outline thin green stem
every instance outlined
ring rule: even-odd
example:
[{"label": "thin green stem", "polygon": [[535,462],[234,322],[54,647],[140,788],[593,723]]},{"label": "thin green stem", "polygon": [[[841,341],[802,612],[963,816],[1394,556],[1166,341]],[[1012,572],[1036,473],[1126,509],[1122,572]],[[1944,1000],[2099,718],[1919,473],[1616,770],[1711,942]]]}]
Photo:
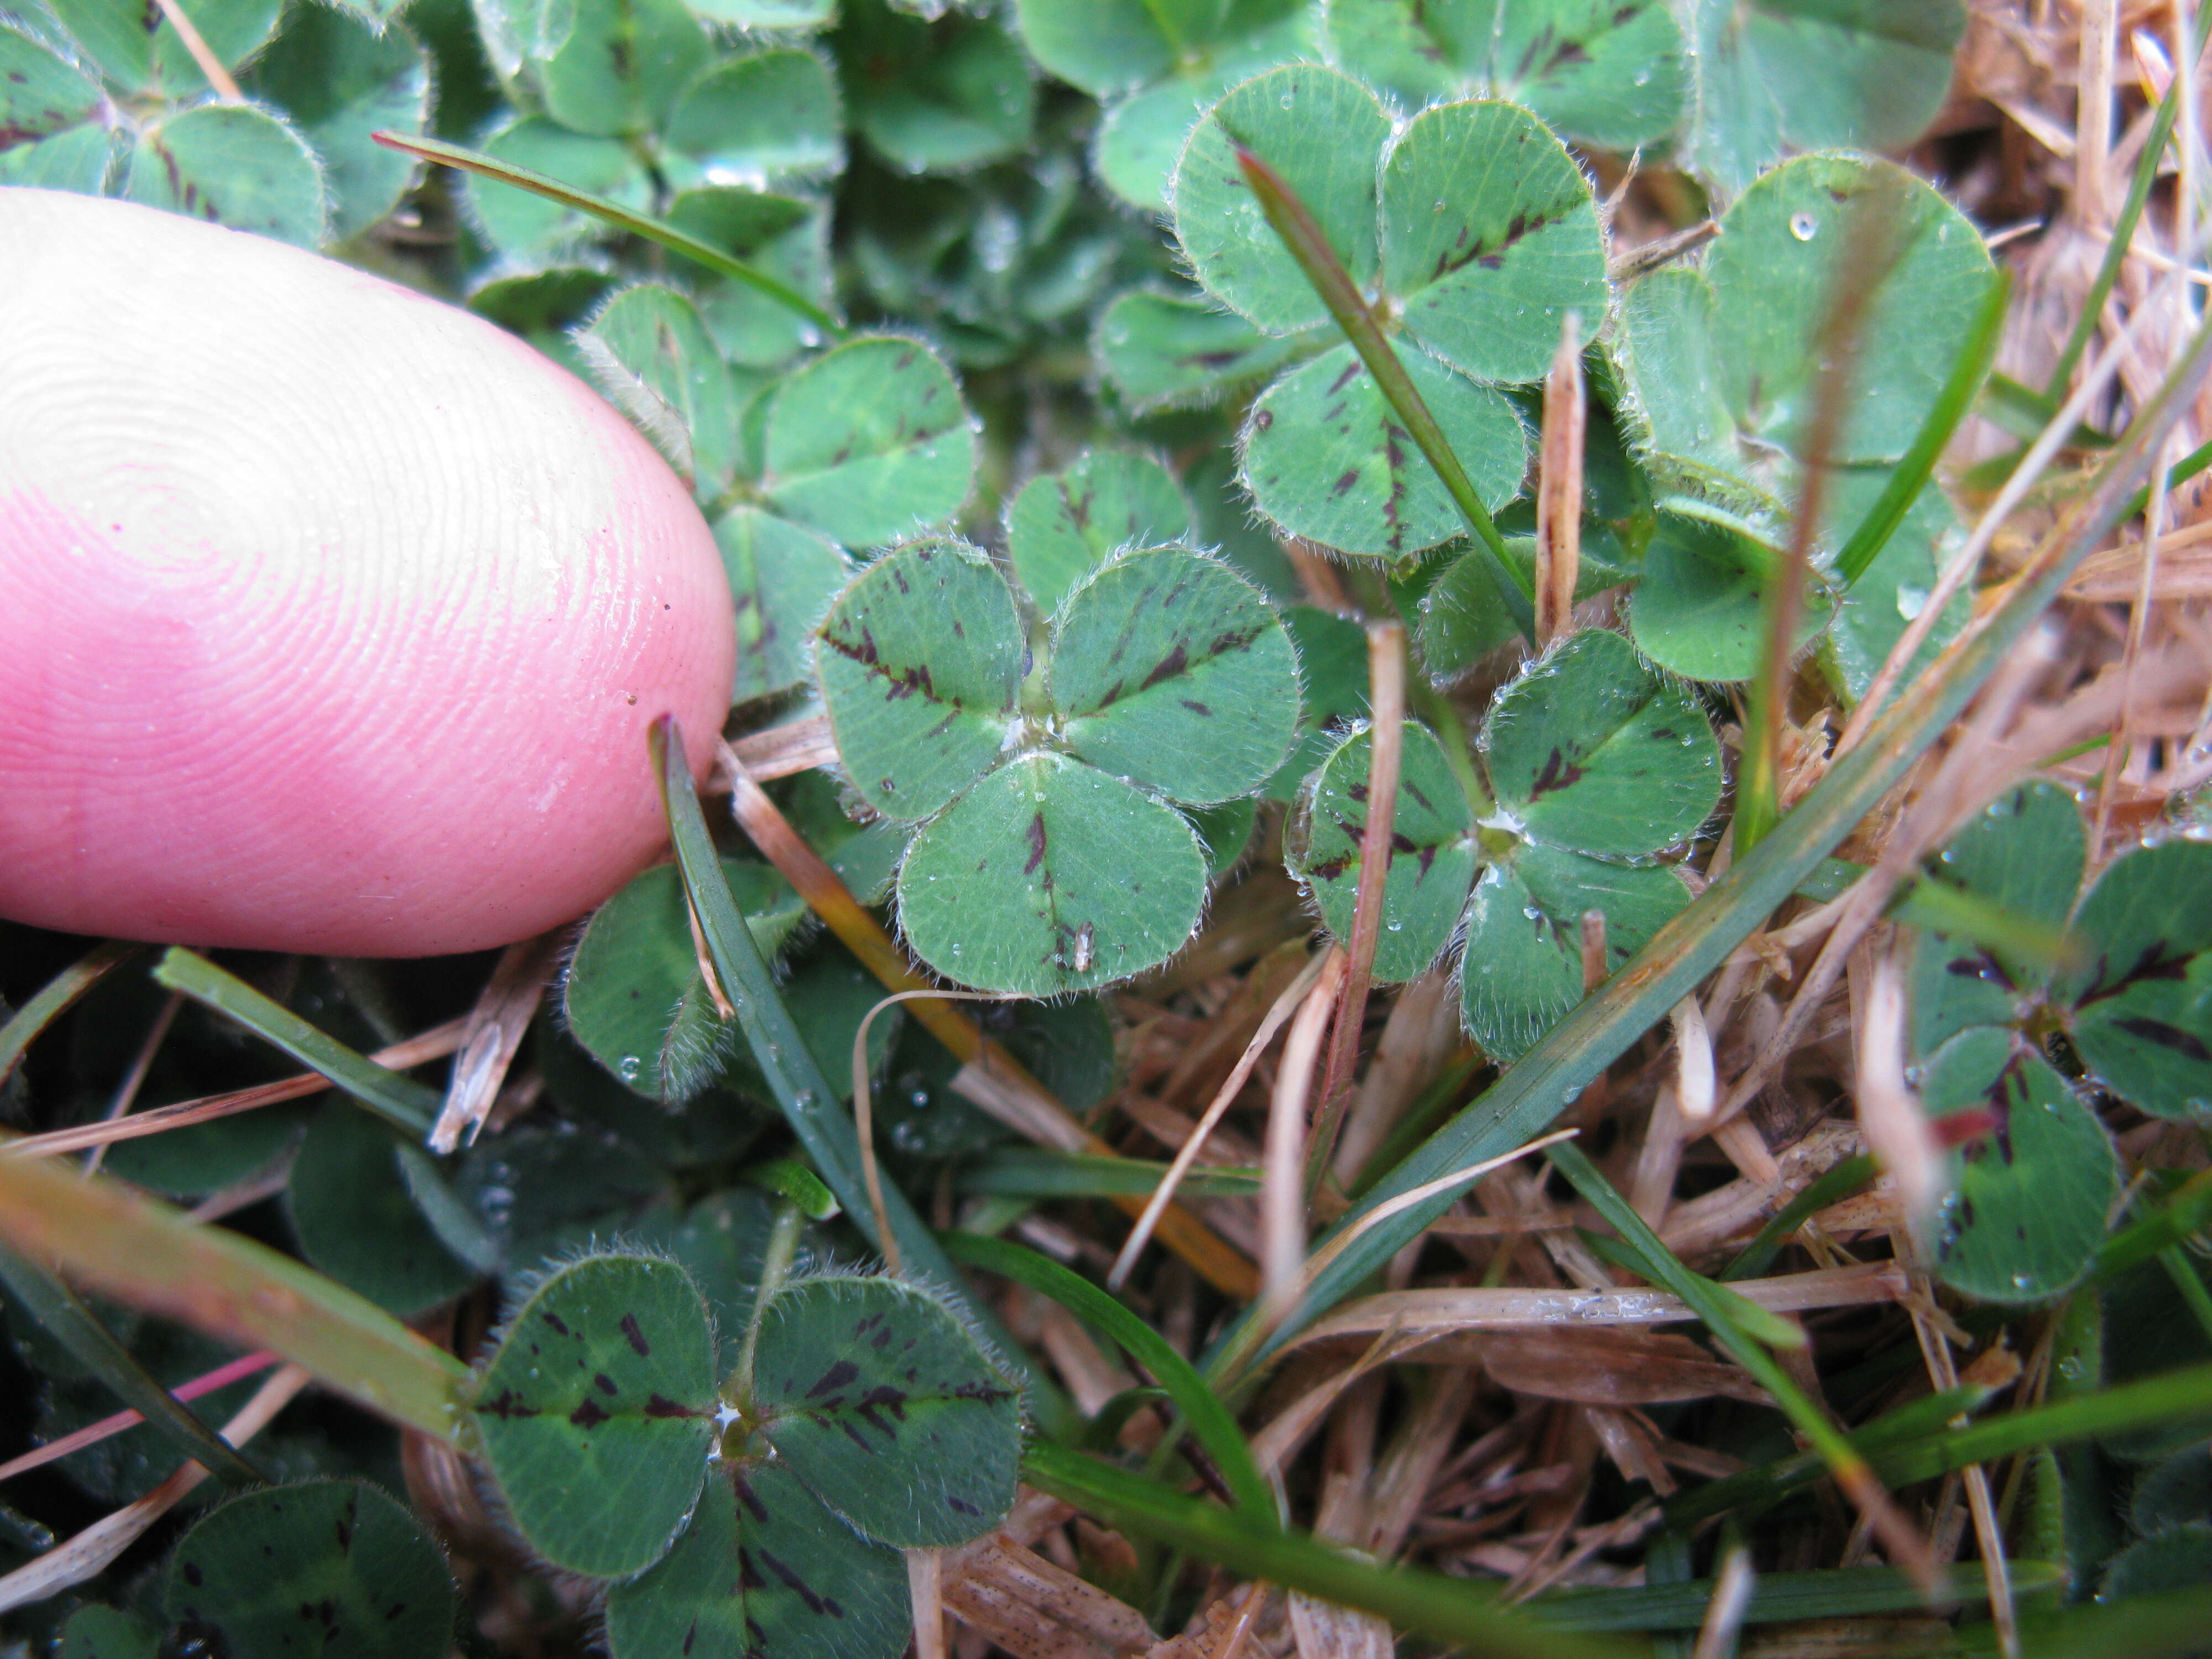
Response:
[{"label": "thin green stem", "polygon": [[[2194,450],[2174,465],[2166,473],[2166,486],[2169,490],[2201,473],[2212,465],[2212,442],[2208,442]],[[2147,485],[2130,498],[2121,516],[2123,523],[2140,515],[2148,508],[2150,488]]]},{"label": "thin green stem", "polygon": [[1424,454],[1486,555],[1485,566],[1501,603],[1524,636],[1535,642],[1533,591],[1521,586],[1500,534],[1456,456],[1322,228],[1285,179],[1231,135],[1238,166],[1267,218],[1364,364],[1406,430]]},{"label": "thin green stem", "polygon": [[753,1397],[754,1367],[758,1337],[767,1308],[788,1277],[806,1219],[798,1205],[787,1197],[777,1203],[769,1239],[763,1254],[755,1298],[741,1346],[740,1354],[727,1386],[732,1403],[742,1408],[749,1407]]},{"label": "thin green stem", "polygon": [[267,1477],[158,1382],[67,1285],[9,1249],[0,1249],[0,1279],[40,1324],[127,1406],[137,1411],[151,1427],[229,1486],[242,1488],[267,1483]]},{"label": "thin green stem", "polygon": [[2127,199],[2112,227],[2107,247],[2093,284],[2081,304],[2075,324],[2045,386],[2045,395],[2054,402],[2062,401],[2100,318],[2132,243],[2133,235],[2146,207],[2180,112],[2183,77],[2194,73],[2194,63],[2203,54],[2212,23],[2212,6],[2200,6],[2193,21],[2189,64],[2178,66],[2174,80],[2154,116],[2138,156]]},{"label": "thin green stem", "polygon": [[592,216],[616,228],[646,239],[763,295],[835,338],[844,337],[848,331],[833,315],[786,284],[665,222],[532,171],[477,152],[424,136],[404,136],[378,130],[370,136],[381,145],[519,188]]},{"label": "thin green stem", "polygon": [[1897,464],[1879,497],[1835,559],[1835,573],[1846,587],[1859,580],[1889,540],[1933,474],[1935,467],[1968,411],[1993,362],[2001,339],[2011,286],[2009,271],[1995,271],[1951,372],[1903,459]]},{"label": "thin green stem", "polygon": [[0,1083],[3,1085],[29,1045],[48,1025],[114,968],[141,947],[129,942],[108,941],[98,945],[72,965],[50,981],[0,1027]]},{"label": "thin green stem", "polygon": [[394,1127],[417,1141],[427,1136],[442,1106],[440,1093],[380,1066],[332,1038],[246,983],[188,950],[172,946],[152,972],[155,981],[224,1014],[325,1078]]}]

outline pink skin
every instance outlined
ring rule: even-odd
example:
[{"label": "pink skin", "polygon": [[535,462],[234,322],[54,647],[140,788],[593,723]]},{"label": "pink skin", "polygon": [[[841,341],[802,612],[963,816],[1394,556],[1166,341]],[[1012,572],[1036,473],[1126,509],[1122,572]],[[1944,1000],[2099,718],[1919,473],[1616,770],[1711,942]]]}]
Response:
[{"label": "pink skin", "polygon": [[680,481],[613,409],[524,343],[470,314],[301,251],[139,207],[55,192],[0,188],[0,916],[85,934],[350,955],[416,956],[479,949],[534,935],[586,911],[653,856],[666,836],[647,756],[647,726],[665,712],[681,721],[694,770],[704,769],[728,699],[736,651],[731,600],[713,537]]}]

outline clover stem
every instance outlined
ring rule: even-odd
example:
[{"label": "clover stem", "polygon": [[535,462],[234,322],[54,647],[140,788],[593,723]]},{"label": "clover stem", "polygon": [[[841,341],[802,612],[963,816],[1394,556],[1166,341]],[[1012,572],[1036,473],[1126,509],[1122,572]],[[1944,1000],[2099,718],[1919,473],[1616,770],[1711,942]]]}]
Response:
[{"label": "clover stem", "polygon": [[769,1237],[763,1251],[757,1289],[736,1367],[726,1388],[726,1395],[742,1410],[753,1398],[754,1364],[759,1331],[769,1304],[784,1285],[796,1256],[798,1243],[805,1218],[797,1205],[788,1198],[778,1200]]},{"label": "clover stem", "polygon": [[1449,765],[1478,822],[1493,813],[1494,803],[1474,761],[1472,744],[1463,717],[1449,696],[1434,686],[1416,663],[1407,681],[1407,699],[1414,712],[1437,733]]}]

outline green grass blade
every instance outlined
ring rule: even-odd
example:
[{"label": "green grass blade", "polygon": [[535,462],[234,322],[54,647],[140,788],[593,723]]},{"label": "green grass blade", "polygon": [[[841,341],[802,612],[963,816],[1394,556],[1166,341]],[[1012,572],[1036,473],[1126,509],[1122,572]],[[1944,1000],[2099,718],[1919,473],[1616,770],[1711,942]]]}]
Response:
[{"label": "green grass blade", "polygon": [[[2171,489],[2212,466],[2212,442],[2209,442],[2192,451],[2172,466],[2166,474],[2166,487]],[[2139,515],[2148,508],[2151,489],[2147,485],[2130,498],[2121,516],[2123,522]]]},{"label": "green grass blade", "polygon": [[[1999,372],[1989,377],[1984,413],[1996,425],[2026,443],[2033,443],[2061,412],[2060,402]],[[2087,424],[2077,423],[2067,440],[2070,447],[2095,450],[2110,449],[2115,440]]]},{"label": "green grass blade", "polygon": [[1993,362],[2002,336],[2010,289],[2009,272],[2001,269],[1994,273],[1958,359],[1905,456],[1899,460],[1875,502],[1836,558],[1836,574],[1846,587],[1859,580],[1885,546],[1932,475],[1937,463],[1968,411]]},{"label": "green grass blade", "polygon": [[[1095,1197],[1152,1194],[1170,1166],[1164,1162],[1096,1154],[1063,1153],[1043,1148],[1004,1150],[963,1167],[955,1184],[961,1193],[1036,1198]],[[1261,1190],[1261,1177],[1257,1169],[1194,1168],[1178,1184],[1177,1191],[1185,1197],[1254,1197]]]},{"label": "green grass blade", "polygon": [[21,1304],[91,1373],[185,1455],[196,1461],[228,1486],[241,1488],[266,1483],[268,1478],[161,1384],[67,1285],[12,1251],[0,1248],[0,1277]]},{"label": "green grass blade", "polygon": [[1037,1443],[1025,1457],[1024,1475],[1029,1483],[1129,1533],[1168,1545],[1243,1577],[1261,1579],[1380,1616],[1401,1632],[1416,1632],[1458,1644],[1488,1659],[1622,1659],[1634,1649],[1545,1626],[1496,1605],[1489,1595],[1466,1582],[1422,1570],[1376,1565],[1296,1532],[1256,1528],[1224,1509],[1048,1443]]},{"label": "green grass blade", "polygon": [[2102,1285],[2212,1226],[2212,1170],[2194,1173],[2167,1197],[2166,1203],[2110,1235],[2099,1250],[2091,1282]]},{"label": "green grass blade", "polygon": [[5,1082],[29,1045],[49,1024],[139,946],[122,940],[101,943],[46,984],[0,1026],[0,1083]]},{"label": "green grass blade", "polygon": [[2160,103],[2140,151],[2127,198],[2112,225],[2106,252],[2093,284],[2081,302],[2075,324],[2045,385],[2045,396],[2055,404],[2063,400],[2113,288],[2165,157],[2179,112],[2183,76],[2192,74],[2212,27],[2212,8],[2199,8],[2193,22],[2187,66],[2178,66],[2173,82]]},{"label": "green grass blade", "polygon": [[1522,587],[1506,553],[1504,540],[1459,460],[1321,228],[1302,200],[1275,170],[1237,143],[1237,161],[1269,223],[1289,250],[1439,478],[1486,556],[1485,567],[1504,608],[1525,638],[1536,639],[1533,592]]},{"label": "green grass blade", "polygon": [[1272,1490],[1254,1462],[1248,1443],[1224,1405],[1194,1368],[1141,1318],[1113,1296],[1038,1252],[1002,1240],[955,1232],[941,1235],[948,1254],[968,1265],[996,1273],[1047,1296],[1113,1339],[1169,1392],[1194,1437],[1213,1462],[1235,1499],[1240,1514],[1266,1527],[1274,1524],[1278,1507]]},{"label": "green grass blade", "polygon": [[154,980],[232,1018],[319,1074],[398,1129],[417,1140],[426,1138],[443,1104],[440,1093],[374,1062],[337,1041],[247,984],[189,950],[172,946],[152,971]]},{"label": "green grass blade", "polygon": [[[1759,1574],[1743,1618],[1747,1625],[1916,1612],[1926,1606],[1923,1592],[1895,1568],[1883,1566]],[[1656,1585],[1569,1589],[1539,1596],[1525,1604],[1532,1615],[1569,1629],[1607,1632],[1699,1629],[1706,1614],[1715,1581],[1704,1579]],[[1942,1577],[1942,1595],[1947,1605],[1971,1605],[1987,1601],[1987,1575],[1978,1564],[1947,1567]],[[2015,1560],[2008,1564],[2015,1595],[2060,1588],[2066,1581],[2065,1568],[2055,1563]]]},{"label": "green grass blade", "polygon": [[457,1440],[460,1419],[458,1393],[471,1375],[461,1362],[424,1340],[375,1305],[276,1250],[220,1227],[196,1223],[183,1212],[105,1177],[87,1178],[50,1160],[12,1158],[0,1147],[0,1241],[33,1261],[51,1263],[79,1285],[246,1348],[265,1348],[307,1370],[326,1386],[384,1417],[449,1443]]},{"label": "green grass blade", "polygon": [[1758,1381],[1842,1481],[1854,1485],[1863,1480],[1868,1464],[1847,1437],[1780,1367],[1765,1346],[1780,1340],[1790,1346],[1802,1346],[1802,1330],[1752,1304],[1739,1294],[1691,1271],[1680,1261],[1579,1149],[1564,1142],[1547,1149],[1547,1158],[1623,1238],[1644,1275],[1681,1297],[1743,1368]]},{"label": "green grass blade", "polygon": [[664,222],[538,173],[472,150],[424,136],[404,136],[380,130],[370,135],[381,145],[525,190],[590,215],[617,228],[641,237],[751,289],[808,321],[832,338],[842,338],[847,331],[835,317],[784,283]]},{"label": "green grass blade", "polygon": [[2138,417],[2065,524],[2051,556],[2029,572],[1969,637],[1952,648],[1910,696],[1899,696],[1875,721],[1860,745],[1841,759],[1761,842],[1659,933],[1599,991],[1585,1000],[1488,1089],[1364,1194],[1328,1235],[1364,1227],[1358,1239],[1327,1265],[1295,1310],[1270,1332],[1248,1311],[1218,1343],[1206,1370],[1218,1385],[1279,1346],[1376,1271],[1448,1206],[1444,1198],[1411,1206],[1368,1227],[1365,1218],[1401,1193],[1515,1148],[1544,1132],[1566,1105],[1742,943],[1875,807],[1962,710],[2054,598],[2080,562],[2119,520],[2119,512],[2212,363],[2212,330],[2201,331],[2160,392]]},{"label": "green grass blade", "polygon": [[1859,1192],[1874,1181],[1876,1172],[1872,1158],[1861,1155],[1844,1159],[1807,1187],[1792,1202],[1771,1217],[1749,1244],[1718,1277],[1722,1284],[1759,1277],[1765,1273],[1785,1238],[1817,1211]]},{"label": "green grass blade", "polygon": [[[718,977],[732,1004],[757,1064],[795,1136],[854,1224],[880,1246],[875,1212],[863,1175],[858,1131],[803,1040],[724,877],[673,720],[665,716],[652,727],[653,758],[684,885]],[[968,1300],[961,1280],[936,1240],[896,1185],[885,1182],[884,1208],[906,1270],[916,1279],[935,1284]]]}]

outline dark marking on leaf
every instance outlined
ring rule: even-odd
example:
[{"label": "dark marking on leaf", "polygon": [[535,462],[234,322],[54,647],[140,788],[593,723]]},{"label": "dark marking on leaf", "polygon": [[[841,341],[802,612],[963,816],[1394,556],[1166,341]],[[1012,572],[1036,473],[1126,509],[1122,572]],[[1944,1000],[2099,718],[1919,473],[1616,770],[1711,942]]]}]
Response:
[{"label": "dark marking on leaf", "polygon": [[610,1419],[610,1415],[597,1401],[587,1397],[581,1401],[569,1415],[568,1420],[575,1426],[586,1431]]},{"label": "dark marking on leaf", "polygon": [[1561,750],[1555,746],[1550,751],[1544,766],[1530,787],[1529,798],[1532,801],[1551,791],[1570,787],[1584,775],[1583,768],[1565,762]]},{"label": "dark marking on leaf", "polygon": [[836,1362],[808,1391],[806,1398],[813,1399],[832,1389],[840,1388],[857,1379],[859,1373],[857,1366],[848,1360],[840,1360]]},{"label": "dark marking on leaf", "polygon": [[2145,1042],[2172,1050],[2197,1063],[2212,1063],[2212,1051],[2194,1034],[2163,1021],[2142,1016],[2130,1016],[2113,1020],[2114,1027]]}]

